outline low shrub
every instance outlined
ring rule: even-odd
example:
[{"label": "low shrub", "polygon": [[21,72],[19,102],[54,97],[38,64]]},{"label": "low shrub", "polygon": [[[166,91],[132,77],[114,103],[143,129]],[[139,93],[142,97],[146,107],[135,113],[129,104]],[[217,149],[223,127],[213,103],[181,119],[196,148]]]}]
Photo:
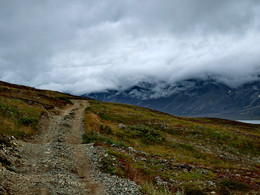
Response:
[{"label": "low shrub", "polygon": [[94,142],[99,141],[104,142],[111,145],[114,144],[115,146],[124,147],[129,147],[124,144],[125,143],[115,141],[109,138],[104,137],[97,133],[93,132],[88,132],[83,135],[83,143],[85,143],[85,144]]},{"label": "low shrub", "polygon": [[186,188],[185,190],[185,194],[188,195],[204,195],[206,194],[201,191],[201,190],[193,188]]},{"label": "low shrub", "polygon": [[147,144],[153,142],[161,143],[161,142],[165,140],[165,139],[159,131],[157,130],[152,129],[144,125],[141,125],[140,124],[133,126],[129,126],[127,132],[130,137],[135,138],[141,138],[143,142]]},{"label": "low shrub", "polygon": [[36,126],[38,122],[38,120],[34,118],[21,118],[18,120],[18,124],[24,125],[27,126],[33,125],[31,126]]},{"label": "low shrub", "polygon": [[111,127],[110,127],[106,125],[101,124],[100,127],[100,132],[105,134],[109,134],[107,135],[112,134],[112,130]]},{"label": "low shrub", "polygon": [[65,102],[65,103],[72,104],[71,100],[65,97],[58,97],[56,98]]},{"label": "low shrub", "polygon": [[234,180],[227,180],[220,182],[220,185],[225,187],[231,190],[243,191],[247,191],[249,190],[249,186],[247,184],[240,181]]}]

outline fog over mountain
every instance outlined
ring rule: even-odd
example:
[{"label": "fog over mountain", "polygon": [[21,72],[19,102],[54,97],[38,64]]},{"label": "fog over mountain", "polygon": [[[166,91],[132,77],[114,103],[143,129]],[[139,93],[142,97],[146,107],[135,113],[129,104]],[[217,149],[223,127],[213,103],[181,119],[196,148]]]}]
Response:
[{"label": "fog over mountain", "polygon": [[13,0],[8,1],[0,0],[0,80],[42,88],[58,90],[77,94],[81,94],[109,89],[125,89],[143,81],[147,81],[172,83],[191,78],[206,78],[210,77],[231,87],[235,87],[250,81],[256,80],[260,72],[260,0],[254,0],[166,0],[162,1],[156,0],[77,0],[73,1],[65,0],[29,0],[25,1]]},{"label": "fog over mountain", "polygon": [[241,119],[248,120],[260,120],[260,74],[259,79],[253,82],[247,83],[238,87],[233,88],[209,78],[203,80],[199,79],[191,79],[180,81],[170,85],[164,82],[152,83],[142,82],[125,90],[108,90],[104,92],[100,92],[85,94],[84,96],[98,100],[108,102],[113,102],[136,105],[161,111],[167,113],[179,116],[206,117],[213,117],[230,119],[235,120]]}]

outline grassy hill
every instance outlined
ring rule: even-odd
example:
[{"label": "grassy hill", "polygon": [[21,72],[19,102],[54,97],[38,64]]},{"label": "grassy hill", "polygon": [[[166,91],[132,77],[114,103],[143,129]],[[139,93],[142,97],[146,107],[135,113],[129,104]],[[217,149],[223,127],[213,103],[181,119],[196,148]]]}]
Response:
[{"label": "grassy hill", "polygon": [[[106,153],[101,160],[100,165],[101,170],[109,174],[131,179],[142,186],[142,192],[149,194],[232,194],[241,194],[258,192],[260,181],[259,167],[260,142],[260,125],[254,125],[219,119],[203,118],[191,118],[177,117],[156,111],[129,105],[110,103],[105,103],[89,99],[90,106],[86,108],[86,112],[84,120],[85,133],[83,137],[84,143],[93,142],[95,147],[105,148]],[[47,117],[48,113],[58,113],[59,109],[71,103],[70,99],[83,99],[78,97],[51,91],[42,90],[0,82],[0,142],[8,142],[8,136],[14,136],[19,139],[25,139],[36,134],[41,117]]]},{"label": "grassy hill", "polygon": [[1,123],[0,128],[0,134],[5,135],[10,135],[14,136],[18,138],[26,138],[37,133],[37,127],[40,117],[45,116],[49,112],[54,113],[58,113],[59,109],[67,104],[71,104],[70,99],[74,98],[81,98],[79,97],[75,97],[70,95],[64,94],[57,92],[45,90],[39,90],[34,88],[11,84],[4,82],[0,82],[0,119]]},{"label": "grassy hill", "polygon": [[103,103],[96,101],[90,100],[91,107],[87,109],[85,119],[86,133],[84,137],[86,143],[95,141],[97,146],[106,147],[109,155],[103,159],[103,168],[106,172],[131,179],[143,186],[143,191],[147,193],[157,192],[159,194],[169,191],[184,191],[188,194],[199,194],[215,192],[222,194],[238,191],[242,193],[258,188],[259,180],[259,162],[260,146],[259,141],[260,125],[245,124],[227,120],[204,118],[182,118],[139,107],[121,104],[109,103]]}]

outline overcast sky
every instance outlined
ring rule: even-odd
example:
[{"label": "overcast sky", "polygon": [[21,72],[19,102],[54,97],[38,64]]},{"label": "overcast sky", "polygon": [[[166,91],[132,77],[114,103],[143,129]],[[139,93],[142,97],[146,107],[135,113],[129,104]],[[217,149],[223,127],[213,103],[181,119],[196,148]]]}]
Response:
[{"label": "overcast sky", "polygon": [[260,72],[260,0],[254,0],[72,0],[0,0],[0,80],[42,88],[64,91],[79,94],[111,88],[127,87],[135,84],[140,81],[158,81],[163,80],[170,83],[188,78],[213,76],[217,79],[230,85],[235,86],[255,79]]}]

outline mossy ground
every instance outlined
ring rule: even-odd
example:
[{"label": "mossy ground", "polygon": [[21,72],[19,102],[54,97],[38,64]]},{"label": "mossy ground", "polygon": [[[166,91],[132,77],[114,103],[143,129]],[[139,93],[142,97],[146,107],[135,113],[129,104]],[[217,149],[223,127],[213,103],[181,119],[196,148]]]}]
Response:
[{"label": "mossy ground", "polygon": [[80,98],[57,92],[44,90],[40,90],[28,87],[6,83],[4,82],[0,82],[0,122],[1,120],[0,129],[0,134],[5,135],[15,136],[17,138],[26,138],[37,133],[37,129],[38,121],[42,115],[48,111],[49,112],[57,113],[58,109],[68,104],[71,104],[70,99],[76,98]]},{"label": "mossy ground", "polygon": [[[91,106],[86,110],[85,120],[86,128],[85,140],[92,141],[108,149],[108,157],[104,159],[104,171],[108,173],[132,179],[143,186],[143,190],[148,194],[152,192],[156,194],[162,193],[166,194],[181,192],[188,194],[201,193],[208,193],[213,190],[220,193],[223,188],[230,192],[235,191],[235,189],[224,187],[222,181],[228,179],[241,182],[248,186],[245,190],[253,190],[258,188],[256,183],[249,179],[245,179],[251,175],[254,180],[260,176],[255,172],[259,166],[255,160],[259,158],[260,146],[259,142],[260,136],[260,126],[245,124],[227,120],[204,118],[187,118],[177,117],[152,110],[129,105],[110,103],[104,103],[92,100],[90,102]],[[162,183],[156,181],[157,176],[161,179]],[[128,150],[130,146],[135,150]]]}]

